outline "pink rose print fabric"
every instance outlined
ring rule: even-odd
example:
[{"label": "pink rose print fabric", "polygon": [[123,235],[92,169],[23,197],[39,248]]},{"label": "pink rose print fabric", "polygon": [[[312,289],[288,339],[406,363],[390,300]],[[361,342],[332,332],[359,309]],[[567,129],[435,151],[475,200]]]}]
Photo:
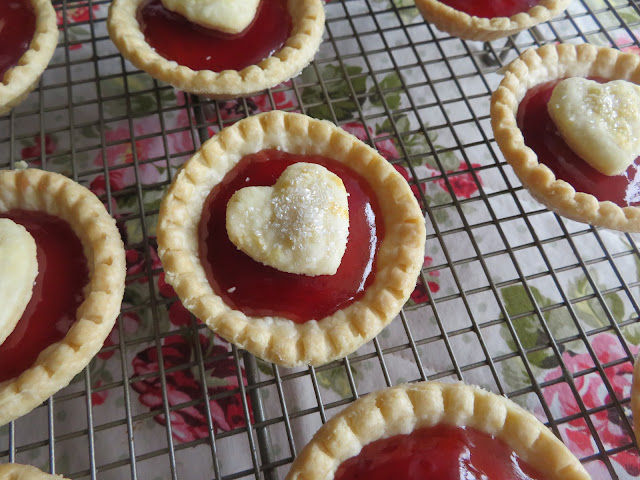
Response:
[{"label": "pink rose print fabric", "polygon": [[[179,406],[203,398],[202,386],[198,378],[197,367],[189,366],[195,357],[194,348],[188,338],[178,335],[165,338],[161,349],[164,367],[168,371],[166,375],[167,389],[167,400],[170,407],[180,407],[171,411],[171,423],[174,439],[180,443],[208,437],[208,417],[205,404],[199,402],[194,406]],[[238,373],[233,359],[227,356],[228,347],[215,344],[206,336],[200,334],[197,340],[204,355],[207,372],[207,391],[214,432],[231,430],[245,425],[245,416],[242,396],[239,392]],[[162,410],[163,405],[161,379],[158,375],[160,359],[156,347],[150,347],[137,354],[132,364],[135,374],[147,377],[131,385],[138,394],[138,400],[151,410]],[[164,426],[167,420],[162,412],[153,418],[160,424]],[[251,412],[251,402],[247,395],[246,400],[248,411]],[[241,370],[242,383],[246,385],[246,374]],[[148,377],[149,373],[157,375]]]}]

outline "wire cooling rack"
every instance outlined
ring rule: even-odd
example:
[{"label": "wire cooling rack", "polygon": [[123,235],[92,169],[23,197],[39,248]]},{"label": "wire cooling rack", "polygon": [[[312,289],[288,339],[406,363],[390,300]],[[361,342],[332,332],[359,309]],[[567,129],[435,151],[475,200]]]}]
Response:
[{"label": "wire cooling rack", "polygon": [[[293,458],[322,423],[362,394],[402,382],[430,379],[465,380],[513,399],[536,414],[575,452],[595,478],[630,478],[640,476],[640,459],[632,431],[629,402],[632,362],[640,343],[639,310],[640,254],[636,238],[572,222],[552,214],[530,198],[499,153],[489,125],[489,98],[501,77],[496,71],[527,48],[551,42],[586,42],[639,52],[640,8],[631,0],[574,0],[568,11],[554,20],[513,37],[488,44],[460,41],[424,22],[410,0],[335,0],[327,4],[326,38],[314,62],[297,78],[250,99],[216,102],[182,94],[142,73],[123,60],[105,32],[108,1],[54,1],[61,31],[58,49],[38,88],[27,101],[0,120],[0,168],[13,168],[19,159],[40,168],[62,172],[96,192],[117,220],[127,248],[127,289],[118,325],[93,363],[66,388],[26,416],[0,429],[0,462],[28,463],[69,478],[193,479],[284,478]],[[271,109],[298,111],[335,122],[377,148],[408,179],[425,212],[428,227],[425,264],[414,293],[398,318],[378,337],[347,358],[319,368],[284,369],[263,362],[223,342],[186,313],[165,281],[156,253],[155,226],[159,201],[177,169],[213,132],[248,115]]]}]

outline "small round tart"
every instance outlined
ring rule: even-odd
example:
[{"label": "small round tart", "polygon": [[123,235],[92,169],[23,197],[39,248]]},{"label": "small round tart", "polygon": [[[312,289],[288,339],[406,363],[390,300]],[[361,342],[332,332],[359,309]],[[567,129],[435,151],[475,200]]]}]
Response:
[{"label": "small round tart", "polygon": [[[242,68],[235,66],[234,59],[250,53],[244,48],[234,55],[226,55],[226,51],[231,52],[236,51],[222,46],[217,50],[228,57],[231,66],[221,71],[213,71],[217,59],[214,53],[189,62],[191,67],[165,57],[146,40],[140,20],[141,9],[162,7],[159,0],[114,0],[109,10],[108,27],[110,36],[124,57],[153,77],[166,82],[181,90],[215,99],[227,99],[248,96],[277,85],[299,74],[312,60],[321,43],[324,26],[324,10],[321,0],[270,0],[262,10],[272,10],[280,2],[285,6],[291,21],[291,31],[283,46],[269,56],[255,58],[255,63]],[[171,40],[165,42],[166,52],[173,52],[190,57],[206,43],[206,40],[194,40],[194,47],[171,45]],[[248,29],[257,29],[250,38],[256,37],[250,43],[254,48],[264,48],[258,17]],[[285,23],[276,18],[265,22],[273,28]],[[228,39],[240,41],[249,34],[243,33]],[[176,35],[182,39],[191,36],[191,31]],[[180,22],[186,22],[185,18],[174,14]],[[216,36],[216,32],[205,32],[203,35]],[[203,27],[194,25],[195,31],[202,31]]]},{"label": "small round tart", "polygon": [[[523,462],[540,475],[536,480],[589,480],[589,476],[579,461],[560,440],[531,414],[508,399],[462,383],[448,384],[436,382],[423,382],[401,385],[372,393],[354,402],[321,427],[296,458],[285,480],[329,480],[342,477],[337,469],[347,460],[360,454],[364,446],[373,446],[376,441],[400,435],[409,436],[430,429],[444,430],[447,426],[473,429],[478,437],[491,441],[493,437],[504,444]],[[445,450],[445,443],[440,442],[431,458],[449,455]],[[462,475],[463,461],[461,457],[458,474]],[[406,479],[396,471],[395,479],[402,480]],[[379,470],[384,469],[384,463],[378,463]],[[468,449],[464,460],[470,458]],[[418,475],[411,478],[427,478]],[[489,480],[496,480],[489,475]]]},{"label": "small round tart", "polygon": [[61,475],[53,475],[45,473],[33,466],[9,463],[10,464],[0,464],[0,480],[65,480]]},{"label": "small round tart", "polygon": [[[558,15],[566,9],[571,0],[504,0],[500,2],[481,2],[477,0],[416,0],[416,5],[424,18],[441,30],[463,39],[481,41],[490,41],[509,36],[546,21]],[[502,16],[494,10],[504,8]]]},{"label": "small round tart", "polygon": [[[158,226],[159,253],[168,281],[175,289],[185,307],[222,337],[259,357],[283,366],[320,365],[350,353],[379,333],[398,313],[413,289],[423,261],[426,234],[423,215],[407,183],[386,160],[374,150],[330,122],[317,120],[298,114],[273,111],[247,118],[223,130],[206,142],[177,175],[161,205]],[[230,306],[229,295],[237,294],[235,284],[224,285],[220,294],[215,293],[208,272],[212,266],[201,253],[200,230],[207,221],[205,206],[217,190],[235,181],[244,182],[245,175],[228,178],[251,156],[269,151],[301,156],[305,161],[324,162],[326,167],[341,177],[348,191],[353,183],[351,177],[356,177],[371,191],[380,214],[375,218],[384,234],[368,270],[374,273],[358,293],[340,308],[325,316],[300,318],[265,314],[248,314]],[[317,303],[309,288],[298,285],[290,297],[304,308]],[[355,219],[361,215],[349,203],[350,236],[356,236]],[[369,253],[370,245],[353,245],[352,249]],[[332,296],[331,283],[333,277],[327,275],[325,282],[329,284],[326,295]],[[253,290],[263,294],[259,277]],[[340,267],[351,254],[349,244]],[[269,279],[263,282],[265,290],[273,287]],[[256,269],[246,273],[254,281]],[[267,166],[278,161],[267,159]],[[246,176],[249,187],[252,173]],[[287,310],[285,304],[275,311]],[[223,202],[222,225],[226,206]],[[238,250],[234,247],[229,250],[230,255]],[[259,304],[252,311],[261,312]],[[223,253],[221,263],[228,256]],[[275,184],[277,174],[270,184]]]},{"label": "small round tart", "polygon": [[[58,42],[58,30],[55,12],[50,0],[4,0],[0,6],[0,45],[0,108],[0,114],[6,113],[25,99],[28,94],[36,87],[39,79],[52,57]],[[4,16],[8,17],[5,21]]]},{"label": "small round tart", "polygon": [[[73,316],[65,319],[67,330],[63,338],[48,344],[37,356],[35,362],[26,364],[18,373],[7,376],[3,372],[4,359],[0,364],[0,426],[27,413],[70,382],[90,361],[102,346],[112,329],[119,312],[124,290],[126,266],[123,244],[114,221],[98,198],[86,188],[59,174],[32,169],[20,171],[0,171],[0,216],[18,219],[32,219],[36,223],[44,219],[61,231],[70,230],[79,243],[77,253],[86,272],[79,281],[85,282],[81,299],[74,300],[79,304]],[[0,348],[0,354],[18,345],[18,354],[22,355],[24,350],[20,342],[41,341],[41,331],[31,331],[32,323],[24,328],[19,320],[17,327]],[[68,277],[68,271],[75,269],[66,260],[61,270]],[[47,256],[47,265],[39,264],[40,272],[52,265]],[[48,245],[39,244],[39,251]],[[34,294],[39,288],[37,278]],[[38,234],[33,234],[38,246]]]},{"label": "small round tart", "polygon": [[[580,77],[596,79],[600,81],[625,80],[637,83],[640,78],[640,57],[633,54],[626,54],[614,49],[583,44],[578,45],[559,44],[543,46],[535,50],[528,50],[506,68],[504,77],[491,99],[491,123],[496,140],[506,160],[513,168],[523,185],[535,199],[559,214],[573,220],[626,232],[640,232],[640,208],[636,206],[620,206],[612,201],[600,201],[594,194],[578,191],[567,181],[558,179],[552,170],[538,158],[538,154],[527,145],[517,119],[520,104],[530,91],[543,84],[570,77]],[[585,162],[581,170],[592,169]],[[619,179],[624,177],[617,176],[610,179]]]}]

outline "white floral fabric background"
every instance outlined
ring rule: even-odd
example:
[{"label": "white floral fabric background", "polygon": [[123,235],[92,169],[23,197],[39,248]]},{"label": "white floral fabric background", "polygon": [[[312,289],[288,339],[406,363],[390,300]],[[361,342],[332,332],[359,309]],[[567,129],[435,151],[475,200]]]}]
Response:
[{"label": "white floral fabric background", "polygon": [[[550,214],[524,191],[494,143],[489,120],[489,96],[502,77],[496,71],[528,47],[559,40],[610,45],[639,53],[640,13],[633,1],[574,0],[566,15],[513,38],[486,45],[454,39],[424,22],[410,0],[335,0],[327,3],[326,38],[314,62],[298,77],[263,94],[243,100],[216,102],[191,97],[155,81],[123,60],[105,32],[108,1],[55,1],[61,31],[59,47],[39,89],[9,116],[0,117],[0,168],[12,168],[18,160],[73,177],[100,196],[116,219],[127,248],[127,284],[121,317],[100,354],[70,386],[28,415],[0,429],[0,460],[26,463],[73,478],[125,479],[284,477],[293,458],[323,422],[357,397],[392,384],[423,379],[463,380],[506,395],[535,413],[583,460],[594,479],[640,477],[640,457],[632,434],[629,402],[633,356],[640,350],[640,257],[636,237],[588,227]],[[209,135],[242,118],[271,109],[298,111],[331,121],[377,148],[409,182],[427,217],[427,240],[423,272],[402,314],[374,340],[346,359],[318,369],[279,369],[233,348],[189,315],[166,282],[156,250],[155,227],[160,199],[177,170]]]}]

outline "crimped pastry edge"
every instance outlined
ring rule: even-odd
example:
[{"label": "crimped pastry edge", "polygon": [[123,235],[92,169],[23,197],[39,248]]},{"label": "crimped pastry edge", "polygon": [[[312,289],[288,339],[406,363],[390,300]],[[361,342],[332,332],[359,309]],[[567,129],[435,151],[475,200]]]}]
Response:
[{"label": "crimped pastry edge", "polygon": [[5,464],[0,464],[0,480],[66,480],[60,475],[53,475],[45,473],[33,466],[10,463]]},{"label": "crimped pastry edge", "polygon": [[437,0],[416,0],[416,5],[424,18],[429,22],[433,24],[440,30],[463,39],[481,41],[490,41],[509,36],[548,20],[558,15],[567,8],[571,0],[541,0],[539,4],[529,10],[510,17],[504,17],[484,18],[473,16],[444,4]]},{"label": "crimped pastry edge", "polygon": [[372,393],[351,404],[321,427],[295,459],[285,480],[330,480],[341,463],[359,453],[363,446],[376,440],[402,434],[407,434],[416,429],[443,424],[471,427],[494,436],[504,441],[525,461],[549,480],[589,480],[590,476],[578,460],[560,440],[530,413],[506,398],[463,383],[420,382],[412,384],[404,384]]},{"label": "crimped pastry edge", "polygon": [[622,207],[608,201],[600,202],[593,195],[576,191],[569,183],[557,179],[548,167],[538,162],[537,156],[533,150],[526,146],[516,121],[516,114],[520,102],[528,90],[536,85],[555,79],[569,77],[600,77],[611,80],[623,79],[640,85],[640,56],[606,47],[598,47],[588,44],[556,44],[528,50],[506,67],[505,76],[491,98],[491,123],[495,138],[507,162],[511,165],[521,182],[536,199],[550,209],[567,218],[593,225],[626,232],[640,232],[640,209],[632,206]]},{"label": "crimped pastry edge", "polygon": [[230,70],[215,72],[208,70],[195,71],[190,68],[168,60],[156,53],[146,41],[138,23],[136,15],[139,7],[144,0],[114,0],[110,7],[107,25],[111,39],[126,59],[155,78],[164,81],[181,90],[214,99],[229,99],[253,95],[268,88],[275,86],[299,74],[312,60],[322,41],[325,16],[322,0],[288,0],[288,7],[293,23],[292,33],[282,48],[256,65],[249,66],[240,71]]},{"label": "crimped pastry edge", "polygon": [[58,42],[57,16],[50,0],[30,0],[36,13],[36,26],[34,36],[30,44],[30,48],[20,58],[17,65],[6,72],[0,83],[0,115],[6,113],[24,100],[37,85],[40,77],[46,68],[54,53]]},{"label": "crimped pastry edge", "polygon": [[633,420],[633,424],[636,441],[640,444],[640,362],[638,358],[636,358],[633,370],[631,397],[631,408]]},{"label": "crimped pastry edge", "polygon": [[[158,252],[166,273],[166,280],[174,287],[184,306],[222,337],[261,358],[283,366],[320,365],[349,354],[378,334],[398,313],[413,290],[423,262],[426,233],[423,215],[411,190],[406,182],[388,162],[373,149],[330,122],[313,119],[304,115],[274,111],[247,118],[223,130],[206,142],[177,175],[162,202],[158,222]],[[375,281],[360,300],[324,319],[297,324],[287,319],[274,317],[250,317],[227,306],[213,291],[199,260],[197,230],[204,202],[210,191],[243,156],[270,148],[278,148],[291,153],[324,155],[346,164],[366,179],[377,195],[385,225],[385,237],[378,252]]]},{"label": "crimped pastry edge", "polygon": [[35,210],[52,214],[68,222],[82,243],[89,270],[89,282],[84,291],[85,299],[78,309],[75,322],[63,339],[51,345],[40,353],[35,363],[18,377],[0,383],[0,426],[27,413],[68,384],[90,361],[102,346],[113,327],[119,312],[123,296],[126,268],[124,247],[114,220],[108,213],[98,198],[86,188],[59,174],[35,169],[20,171],[0,171],[0,212],[15,209]]}]

